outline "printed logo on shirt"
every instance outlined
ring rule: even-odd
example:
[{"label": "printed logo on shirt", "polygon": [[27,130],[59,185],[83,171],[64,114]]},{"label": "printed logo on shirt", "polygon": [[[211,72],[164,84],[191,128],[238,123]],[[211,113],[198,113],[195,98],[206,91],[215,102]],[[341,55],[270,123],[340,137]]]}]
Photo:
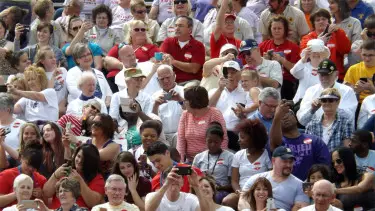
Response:
[{"label": "printed logo on shirt", "polygon": [[252,165],[254,165],[254,170],[258,171],[259,170],[261,169],[261,162],[256,162]]},{"label": "printed logo on shirt", "polygon": [[262,77],[267,77],[269,76],[265,73],[260,73],[258,74]]},{"label": "printed logo on shirt", "polygon": [[296,159],[294,164],[294,168],[295,167],[299,165],[300,165],[304,157],[309,156],[312,154],[312,144],[308,144],[302,143],[304,144],[285,144],[285,147],[290,148],[290,149],[293,153]]},{"label": "printed logo on shirt", "polygon": [[190,60],[192,58],[192,54],[189,52],[187,52],[187,54],[186,52],[184,56],[186,60]]},{"label": "printed logo on shirt", "polygon": [[352,26],[352,24],[348,24],[348,28],[351,28]]},{"label": "printed logo on shirt", "polygon": [[307,138],[302,142],[305,144],[311,144],[312,143],[312,139],[308,138]]},{"label": "printed logo on shirt", "polygon": [[358,19],[363,19],[364,15],[365,14],[358,14]]}]

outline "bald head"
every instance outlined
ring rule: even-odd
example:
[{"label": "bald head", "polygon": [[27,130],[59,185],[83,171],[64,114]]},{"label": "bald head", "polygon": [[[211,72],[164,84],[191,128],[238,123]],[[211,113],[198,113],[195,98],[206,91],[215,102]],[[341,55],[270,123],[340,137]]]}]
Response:
[{"label": "bald head", "polygon": [[[121,62],[122,62],[125,67],[125,68],[136,67],[137,65],[136,61],[136,57],[133,48],[129,45],[125,45],[121,47],[118,52],[119,57],[118,57]],[[120,43],[119,47],[121,45]]]},{"label": "bald head", "polygon": [[312,191],[314,193],[320,191],[318,192],[323,192],[327,194],[333,195],[335,192],[335,188],[333,184],[330,181],[326,180],[322,179],[324,180],[320,180],[314,183]]}]

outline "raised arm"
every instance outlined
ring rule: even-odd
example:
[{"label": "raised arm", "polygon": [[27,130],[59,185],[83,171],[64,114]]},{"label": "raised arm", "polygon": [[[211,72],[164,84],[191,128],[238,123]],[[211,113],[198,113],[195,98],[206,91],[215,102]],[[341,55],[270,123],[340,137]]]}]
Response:
[{"label": "raised arm", "polygon": [[85,36],[85,33],[91,29],[92,27],[92,23],[90,22],[85,21],[82,26],[81,28],[73,39],[70,45],[66,48],[66,52],[65,52],[67,56],[73,55],[72,54],[73,50],[76,44],[82,41],[82,40]]},{"label": "raised arm", "polygon": [[225,14],[228,9],[228,6],[229,0],[222,0],[221,6],[217,14],[216,19],[215,27],[213,31],[214,39],[217,41],[222,33],[225,23]]},{"label": "raised arm", "polygon": [[269,136],[270,138],[270,150],[272,151],[276,148],[282,144],[282,134],[281,125],[282,119],[289,111],[289,104],[285,102],[281,102],[276,109],[273,122],[271,127]]}]

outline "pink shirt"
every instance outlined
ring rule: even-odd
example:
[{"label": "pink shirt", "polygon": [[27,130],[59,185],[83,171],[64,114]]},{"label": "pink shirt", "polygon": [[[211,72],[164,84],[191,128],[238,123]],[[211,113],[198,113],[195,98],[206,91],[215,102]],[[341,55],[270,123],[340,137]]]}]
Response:
[{"label": "pink shirt", "polygon": [[222,125],[224,132],[224,139],[221,146],[222,149],[227,149],[228,145],[228,141],[227,132],[225,125],[225,121],[221,112],[217,108],[210,107],[207,113],[203,117],[195,118],[190,112],[184,111],[181,117],[178,129],[178,133],[177,148],[181,156],[181,160],[183,161],[186,154],[187,161],[192,162],[196,154],[197,154],[207,149],[206,141],[205,137],[207,129],[210,123],[215,121],[220,123]]}]

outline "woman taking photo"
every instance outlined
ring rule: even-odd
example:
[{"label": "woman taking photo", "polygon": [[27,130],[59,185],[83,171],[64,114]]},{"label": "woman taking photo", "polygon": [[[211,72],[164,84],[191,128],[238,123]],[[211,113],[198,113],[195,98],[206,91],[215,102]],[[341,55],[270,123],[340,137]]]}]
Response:
[{"label": "woman taking photo", "polygon": [[[24,18],[28,15],[29,11],[21,8],[17,6],[11,6],[1,12],[0,15],[1,19],[3,19],[7,27],[8,35],[7,33],[6,39],[11,42],[14,42],[15,36],[15,29],[17,24],[22,23],[23,23]],[[28,36],[30,28],[26,29],[24,26],[22,32],[20,39],[19,38],[20,42],[21,48],[23,48],[27,46],[28,42]]]},{"label": "woman taking photo", "polygon": [[[319,9],[319,10],[311,15],[310,19],[313,26],[313,30],[308,34],[302,37],[300,45],[301,51],[307,47],[307,42],[312,39],[319,39],[323,40],[325,45],[329,48],[331,53],[330,58],[336,65],[339,72],[339,80],[343,80],[345,75],[344,66],[344,55],[350,53],[351,45],[350,41],[346,35],[345,31],[340,28],[335,24],[331,24],[331,15],[327,10],[323,9]],[[328,32],[324,33],[327,28],[328,26]]]},{"label": "woman taking photo", "polygon": [[107,55],[109,50],[115,45],[121,43],[122,39],[113,31],[114,30],[108,27],[112,25],[112,22],[113,18],[112,13],[109,7],[103,4],[100,4],[92,10],[92,19],[94,26],[88,31],[87,31],[85,35],[89,42],[91,42],[95,43],[100,46],[103,52],[103,56]]},{"label": "woman taking photo", "polygon": [[242,197],[246,200],[247,204],[239,204],[239,209],[242,210],[248,209],[251,211],[260,211],[267,210],[266,207],[267,199],[269,198],[273,198],[272,190],[272,186],[269,180],[263,177],[259,177],[261,178],[256,179],[254,183],[248,191],[244,193]]},{"label": "woman taking photo", "polygon": [[266,129],[259,119],[249,120],[251,119],[245,119],[240,122],[236,127],[236,129],[239,133],[239,143],[242,150],[239,151],[234,155],[232,165],[232,172],[231,181],[232,187],[235,192],[230,194],[223,199],[223,204],[227,205],[235,209],[237,206],[241,191],[244,185],[249,178],[254,175],[260,173],[265,172],[272,169],[272,164],[269,158],[267,150],[265,150],[265,147],[268,142],[268,137]]},{"label": "woman taking photo", "polygon": [[342,202],[343,206],[343,210],[353,210],[354,207],[362,207],[363,210],[369,210],[375,207],[374,180],[374,173],[367,173],[361,174],[357,172],[356,165],[355,157],[353,151],[349,148],[341,147],[332,152],[333,181],[335,181],[337,198]]},{"label": "woman taking photo", "polygon": [[5,53],[5,51],[14,51],[14,45],[13,41],[10,41],[6,40],[7,31],[7,27],[5,21],[2,19],[0,19],[0,52]]},{"label": "woman taking photo", "polygon": [[211,176],[216,179],[216,184],[214,184],[215,190],[215,196],[214,201],[220,205],[224,197],[228,195],[232,190],[231,183],[231,168],[233,157],[233,153],[226,150],[221,150],[221,143],[223,142],[224,134],[222,127],[218,122],[212,122],[207,130],[206,135],[206,142],[208,150],[207,150],[196,155],[192,165],[200,169],[206,175]]},{"label": "woman taking photo", "polygon": [[92,139],[90,139],[85,143],[95,145],[99,151],[100,159],[100,167],[101,171],[105,178],[109,177],[110,172],[113,162],[120,151],[121,150],[121,146],[112,140],[114,135],[115,127],[112,118],[107,114],[97,114],[93,120],[93,124],[91,128],[91,135]]},{"label": "woman taking photo", "polygon": [[126,195],[125,200],[127,203],[134,204],[141,210],[145,210],[145,198],[147,194],[151,192],[151,182],[143,176],[140,176],[139,167],[138,163],[132,153],[126,151],[120,153],[117,157],[112,170],[111,174],[116,174],[120,175],[124,178],[126,185]]},{"label": "woman taking photo", "polygon": [[56,92],[53,88],[48,88],[48,80],[46,75],[44,69],[39,67],[33,66],[29,66],[24,73],[25,79],[30,90],[31,91],[24,91],[16,89],[12,84],[8,84],[7,88],[9,93],[23,97],[14,105],[14,114],[23,114],[27,121],[58,121],[58,101]]},{"label": "woman taking photo", "polygon": [[103,73],[99,70],[91,67],[93,60],[93,56],[92,52],[87,45],[80,43],[77,44],[72,52],[73,57],[77,65],[69,70],[66,78],[67,82],[68,90],[69,94],[68,95],[68,103],[75,99],[79,97],[80,93],[77,87],[77,83],[81,76],[83,72],[92,72],[95,76],[97,80],[95,87],[95,92],[94,96],[99,98],[103,100],[108,106],[111,100],[112,92],[106,79]]},{"label": "woman taking photo", "polygon": [[217,194],[217,188],[215,179],[209,176],[206,176],[199,179],[199,188],[201,192],[204,199],[208,201],[210,209],[210,210],[221,211],[235,211],[231,208],[226,206],[223,206],[215,200]]},{"label": "woman taking photo", "polygon": [[52,198],[52,202],[49,206],[50,209],[56,209],[62,206],[56,195],[56,185],[60,179],[67,176],[78,181],[80,185],[81,196],[76,200],[77,206],[91,208],[96,205],[101,203],[103,199],[104,191],[104,181],[103,177],[100,173],[100,157],[98,149],[94,145],[90,144],[83,144],[77,148],[72,158],[71,164],[64,164],[57,169],[49,179],[43,188],[44,197]]},{"label": "woman taking photo", "polygon": [[76,180],[71,178],[65,177],[58,182],[56,186],[57,193],[56,193],[61,205],[56,211],[88,211],[88,209],[83,207],[79,207],[76,203],[77,199],[80,197],[81,193],[80,183]]},{"label": "woman taking photo", "polygon": [[206,89],[200,86],[193,86],[185,89],[184,92],[185,101],[181,102],[186,109],[182,114],[179,124],[178,128],[178,132],[177,149],[180,153],[182,162],[192,162],[196,154],[203,151],[207,149],[206,140],[206,132],[211,122],[217,122],[221,124],[223,128],[224,137],[223,141],[221,145],[221,149],[227,149],[228,143],[228,139],[227,132],[225,126],[226,125],[222,114],[219,110],[213,107],[208,107],[209,102],[208,93]]},{"label": "woman taking photo", "polygon": [[345,138],[350,138],[352,133],[354,130],[354,125],[352,121],[346,112],[337,108],[340,102],[341,96],[339,92],[336,88],[328,88],[323,90],[321,94],[319,99],[324,113],[322,116],[314,116],[312,120],[307,124],[306,129],[306,134],[312,134],[317,136],[321,138],[326,143],[329,150],[331,152],[337,147],[342,146]]},{"label": "woman taking photo", "polygon": [[278,16],[271,18],[270,23],[268,28],[268,32],[271,36],[271,40],[266,40],[259,44],[259,48],[261,53],[265,59],[272,60],[279,62],[283,69],[283,81],[281,89],[281,97],[289,100],[293,99],[295,93],[295,89],[296,85],[294,77],[290,73],[290,71],[293,67],[296,62],[300,59],[299,54],[299,49],[298,45],[288,40],[289,24],[288,20],[283,16]]}]

